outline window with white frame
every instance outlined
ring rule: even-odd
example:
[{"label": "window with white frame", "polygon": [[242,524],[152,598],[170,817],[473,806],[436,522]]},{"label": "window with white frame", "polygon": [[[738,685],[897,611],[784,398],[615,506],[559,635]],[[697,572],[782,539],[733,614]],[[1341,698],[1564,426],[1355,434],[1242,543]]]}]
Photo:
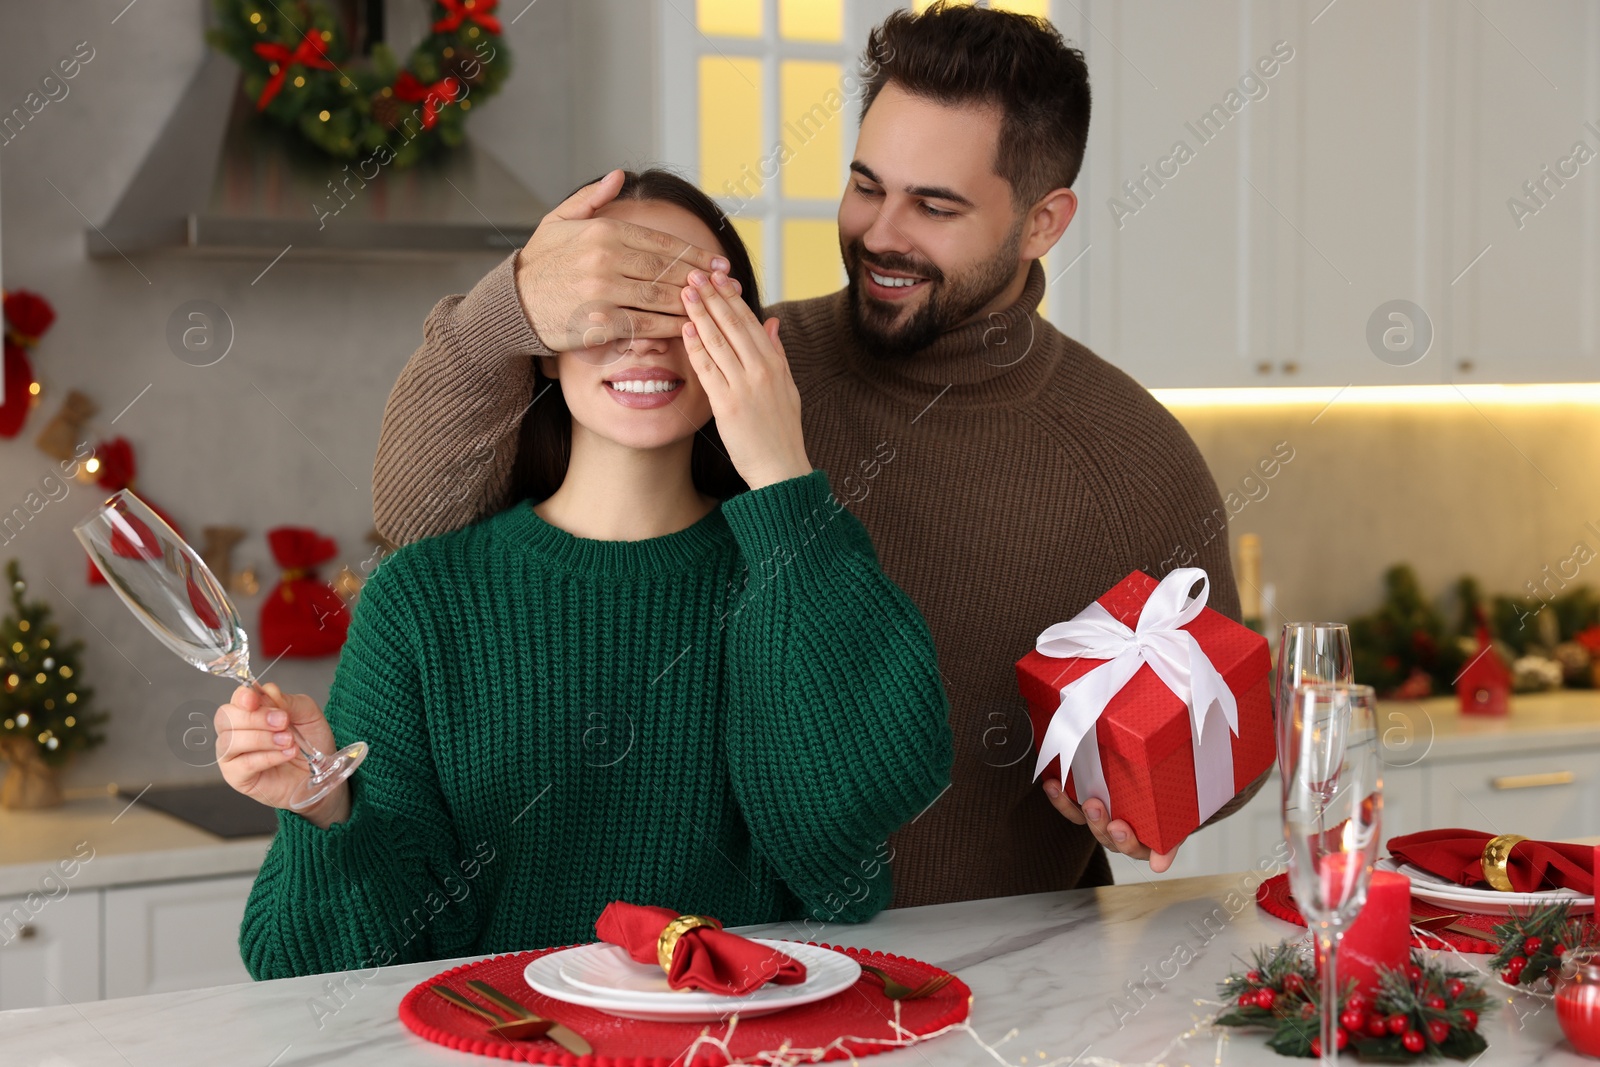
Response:
[{"label": "window with white frame", "polygon": [[[658,0],[661,51],[659,104],[664,160],[688,175],[729,214],[755,262],[764,303],[807,298],[836,291],[845,284],[837,233],[837,213],[857,132],[862,79],[858,64],[870,27],[900,4],[884,0]],[[984,5],[1048,17],[1050,0],[988,0]],[[932,0],[915,0],[911,7],[922,10]]]}]

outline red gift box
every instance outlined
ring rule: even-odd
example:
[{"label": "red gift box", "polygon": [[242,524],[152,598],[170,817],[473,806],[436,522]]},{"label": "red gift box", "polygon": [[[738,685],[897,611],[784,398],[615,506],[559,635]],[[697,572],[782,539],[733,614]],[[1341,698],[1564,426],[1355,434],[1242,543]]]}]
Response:
[{"label": "red gift box", "polygon": [[[1200,568],[1181,568],[1160,581],[1135,570],[1074,619],[1043,631],[1036,648],[1016,662],[1019,685],[1029,708],[1035,742],[1043,758],[1035,773],[1061,778],[1063,751],[1070,769],[1063,786],[1076,803],[1079,774],[1087,768],[1091,782],[1086,792],[1105,801],[1112,817],[1128,821],[1142,845],[1166,854],[1273,763],[1276,749],[1269,681],[1271,661],[1266,638],[1204,606],[1208,585],[1191,597],[1192,586],[1208,579]],[[1062,658],[1063,647],[1090,647],[1101,654]],[[1195,742],[1194,715],[1205,715],[1201,745]],[[1076,709],[1070,714],[1062,690],[1072,684]],[[1076,721],[1081,729],[1088,716],[1080,745],[1070,744]],[[1200,708],[1192,712],[1184,695],[1192,688]],[[1093,782],[1096,770],[1103,780],[1103,793]],[[1236,711],[1236,724],[1227,722],[1228,711]],[[1057,735],[1049,732],[1060,713]]]}]

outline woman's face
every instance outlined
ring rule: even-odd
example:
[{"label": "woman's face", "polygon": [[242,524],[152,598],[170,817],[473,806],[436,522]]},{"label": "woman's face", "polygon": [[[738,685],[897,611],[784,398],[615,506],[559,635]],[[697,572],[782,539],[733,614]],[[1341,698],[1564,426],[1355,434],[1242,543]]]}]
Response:
[{"label": "woman's face", "polygon": [[[626,338],[540,359],[542,372],[557,379],[575,425],[629,448],[653,449],[672,444],[697,433],[712,417],[710,401],[688,359],[682,336],[669,339]],[[696,216],[677,205],[656,201],[622,200],[606,204],[595,213],[599,216],[618,219],[663,231],[705,250],[724,251],[711,230]]]}]

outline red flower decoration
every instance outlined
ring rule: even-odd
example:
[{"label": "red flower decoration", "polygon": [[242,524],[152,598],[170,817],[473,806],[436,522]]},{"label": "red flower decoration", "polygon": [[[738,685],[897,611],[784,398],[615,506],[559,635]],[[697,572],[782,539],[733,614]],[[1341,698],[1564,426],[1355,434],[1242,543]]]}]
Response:
[{"label": "red flower decoration", "polygon": [[25,347],[19,343],[8,333],[3,344],[3,367],[0,372],[3,377],[3,389],[4,401],[0,403],[0,437],[7,438],[15,437],[20,431],[32,404],[33,398],[31,387],[34,382],[34,372]]},{"label": "red flower decoration", "polygon": [[55,313],[50,303],[37,293],[19,289],[6,294],[4,298],[4,315],[7,326],[20,344],[33,345],[42,334],[48,330],[55,320]]},{"label": "red flower decoration", "polygon": [[1600,624],[1586,628],[1575,635],[1574,640],[1581,645],[1594,656],[1600,657]]},{"label": "red flower decoration", "polygon": [[136,465],[131,444],[122,436],[101,444],[95,453],[101,464],[97,477],[97,483],[101,488],[114,492],[128,487],[136,476]]}]

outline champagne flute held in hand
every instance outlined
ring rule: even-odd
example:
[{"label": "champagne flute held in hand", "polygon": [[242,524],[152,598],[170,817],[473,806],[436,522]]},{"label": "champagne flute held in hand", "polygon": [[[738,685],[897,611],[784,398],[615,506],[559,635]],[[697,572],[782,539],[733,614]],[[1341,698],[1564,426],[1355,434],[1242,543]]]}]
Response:
[{"label": "champagne flute held in hand", "polygon": [[[230,598],[198,554],[160,517],[127,488],[114,493],[72,529],[95,564],[133,614],[169,649],[202,671],[239,680],[271,701],[250,670],[247,633]],[[308,765],[309,775],[289,800],[293,810],[309,808],[352,774],[368,752],[365,742],[353,742],[329,756],[309,745],[291,720],[287,726]]]}]

